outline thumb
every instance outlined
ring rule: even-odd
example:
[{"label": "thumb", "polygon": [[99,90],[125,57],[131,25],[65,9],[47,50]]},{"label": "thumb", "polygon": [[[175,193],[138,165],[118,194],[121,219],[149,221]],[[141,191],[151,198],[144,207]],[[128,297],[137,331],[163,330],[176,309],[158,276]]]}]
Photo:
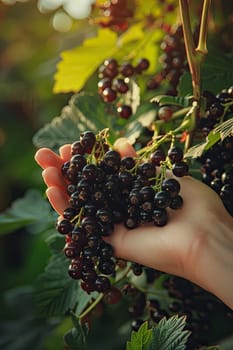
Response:
[{"label": "thumb", "polygon": [[131,145],[127,139],[128,138],[120,138],[116,140],[114,144],[114,148],[121,154],[121,157],[126,157],[124,156],[133,157],[137,156],[136,152],[132,145]]}]

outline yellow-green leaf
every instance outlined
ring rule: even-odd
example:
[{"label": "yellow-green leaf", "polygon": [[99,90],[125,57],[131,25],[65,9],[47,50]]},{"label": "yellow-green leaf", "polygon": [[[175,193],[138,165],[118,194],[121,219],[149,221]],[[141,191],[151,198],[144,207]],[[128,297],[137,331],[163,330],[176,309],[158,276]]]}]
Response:
[{"label": "yellow-green leaf", "polygon": [[87,80],[94,72],[107,56],[112,56],[117,49],[116,43],[117,39],[116,34],[108,29],[99,29],[97,37],[88,39],[80,46],[71,50],[62,52],[61,55],[62,60],[58,63],[57,67],[57,71],[55,77],[54,92],[57,93],[77,92],[81,89]]}]

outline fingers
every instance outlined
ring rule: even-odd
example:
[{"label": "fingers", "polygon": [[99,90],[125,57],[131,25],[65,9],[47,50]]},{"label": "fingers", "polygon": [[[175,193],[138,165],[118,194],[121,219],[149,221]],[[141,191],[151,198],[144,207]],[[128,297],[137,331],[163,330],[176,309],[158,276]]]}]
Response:
[{"label": "fingers", "polygon": [[116,225],[114,233],[109,237],[104,239],[114,247],[115,256],[130,261],[135,262],[169,273],[178,275],[182,275],[182,260],[180,252],[174,247],[173,239],[174,235],[174,230],[171,225],[167,224],[166,227],[145,226],[130,230],[126,229],[123,225]]},{"label": "fingers", "polygon": [[69,161],[71,157],[71,145],[69,144],[65,144],[67,145],[62,145],[64,146],[60,147],[59,152],[61,157],[63,161],[64,162]]},{"label": "fingers", "polygon": [[135,157],[137,155],[136,152],[133,147],[128,141],[126,138],[120,138],[114,143],[114,147],[121,155],[121,157],[127,156],[131,157]]},{"label": "fingers", "polygon": [[55,186],[63,188],[63,191],[66,187],[66,184],[61,172],[58,168],[50,166],[44,170],[43,169],[42,176],[43,178],[45,183],[48,187],[53,186]]},{"label": "fingers", "polygon": [[54,167],[59,168],[62,166],[63,162],[63,160],[55,153],[51,150],[47,148],[41,148],[36,152],[35,157],[34,157],[36,161],[40,166],[42,169],[46,169],[48,167]]},{"label": "fingers", "polygon": [[62,215],[64,211],[68,206],[69,208],[68,196],[66,192],[62,189],[59,187],[55,186],[51,186],[47,189],[46,193],[47,197],[48,197],[49,201],[56,212],[60,215]]}]

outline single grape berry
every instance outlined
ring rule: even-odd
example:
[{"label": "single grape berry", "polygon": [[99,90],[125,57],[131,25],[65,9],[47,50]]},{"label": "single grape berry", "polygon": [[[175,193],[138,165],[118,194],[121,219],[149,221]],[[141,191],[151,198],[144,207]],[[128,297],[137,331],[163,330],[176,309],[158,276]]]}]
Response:
[{"label": "single grape berry", "polygon": [[104,301],[108,304],[112,305],[113,304],[117,304],[122,298],[122,294],[119,288],[112,286],[111,288],[104,292]]},{"label": "single grape berry", "polygon": [[175,146],[171,148],[168,151],[168,156],[171,162],[172,163],[176,163],[182,161],[183,157],[183,152],[181,148],[177,146]]},{"label": "single grape berry", "polygon": [[97,276],[95,283],[95,289],[99,292],[106,292],[107,290],[111,288],[110,280],[107,277],[103,276]]},{"label": "single grape berry", "polygon": [[104,102],[112,102],[116,100],[117,96],[117,94],[115,90],[110,87],[108,87],[103,90],[102,95]]},{"label": "single grape berry", "polygon": [[168,106],[163,106],[159,108],[158,113],[158,117],[159,119],[164,121],[165,122],[169,121],[171,119],[173,112],[172,108]]},{"label": "single grape berry", "polygon": [[129,85],[128,84],[125,80],[121,78],[118,78],[113,81],[113,86],[116,91],[121,94],[125,94],[129,89]]},{"label": "single grape berry", "polygon": [[133,66],[129,63],[123,63],[121,66],[121,70],[120,68],[121,74],[125,77],[130,77],[134,74],[135,70]]},{"label": "single grape berry", "polygon": [[189,174],[188,173],[189,168],[187,163],[183,161],[179,161],[181,162],[176,162],[173,164],[172,171],[174,175],[178,177],[182,177]]},{"label": "single grape berry", "polygon": [[150,159],[151,163],[155,166],[160,166],[160,164],[163,160],[164,162],[166,158],[164,151],[162,149],[158,149],[156,150],[150,155]]},{"label": "single grape berry", "polygon": [[117,112],[121,118],[126,119],[128,119],[132,114],[132,110],[131,106],[127,105],[120,105],[119,107],[118,105]]},{"label": "single grape berry", "polygon": [[169,206],[171,202],[171,197],[168,191],[160,191],[156,193],[154,197],[154,203],[157,208],[165,208]]},{"label": "single grape berry", "polygon": [[100,80],[99,81],[97,85],[98,86],[98,90],[99,94],[102,94],[104,90],[104,89],[109,88],[113,87],[112,86],[112,80],[110,78],[106,77],[107,78],[104,78]]},{"label": "single grape berry", "polygon": [[179,195],[176,196],[171,199],[171,202],[169,206],[170,208],[176,210],[176,209],[180,209],[182,207],[183,203],[183,198]]},{"label": "single grape berry", "polygon": [[167,178],[169,179],[165,179],[162,183],[162,185],[161,187],[163,191],[167,191],[169,192],[171,197],[173,198],[177,196],[180,191],[180,186],[179,182],[175,179],[171,178]]},{"label": "single grape berry", "polygon": [[148,69],[150,65],[150,63],[148,59],[146,58],[141,58],[138,62],[135,68],[136,73],[140,73],[139,74],[144,71]]},{"label": "single grape berry", "polygon": [[58,232],[65,235],[70,233],[71,232],[73,227],[70,221],[65,219],[61,219],[63,220],[58,221],[56,225],[56,228]]}]

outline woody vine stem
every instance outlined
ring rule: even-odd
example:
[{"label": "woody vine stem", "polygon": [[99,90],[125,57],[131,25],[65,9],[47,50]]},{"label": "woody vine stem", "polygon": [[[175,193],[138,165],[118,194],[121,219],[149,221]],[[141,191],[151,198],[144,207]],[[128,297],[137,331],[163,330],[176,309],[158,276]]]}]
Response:
[{"label": "woody vine stem", "polygon": [[191,146],[196,123],[201,95],[201,64],[203,63],[204,59],[208,52],[206,42],[207,40],[208,22],[209,11],[211,3],[211,0],[204,0],[203,3],[201,18],[200,29],[197,47],[195,47],[192,31],[189,9],[188,0],[179,0],[179,5],[181,21],[183,29],[184,40],[187,58],[188,63],[192,80],[193,96],[194,103],[196,103],[197,108],[194,108],[194,112],[192,115],[191,129],[187,137],[185,145],[185,152]]}]

